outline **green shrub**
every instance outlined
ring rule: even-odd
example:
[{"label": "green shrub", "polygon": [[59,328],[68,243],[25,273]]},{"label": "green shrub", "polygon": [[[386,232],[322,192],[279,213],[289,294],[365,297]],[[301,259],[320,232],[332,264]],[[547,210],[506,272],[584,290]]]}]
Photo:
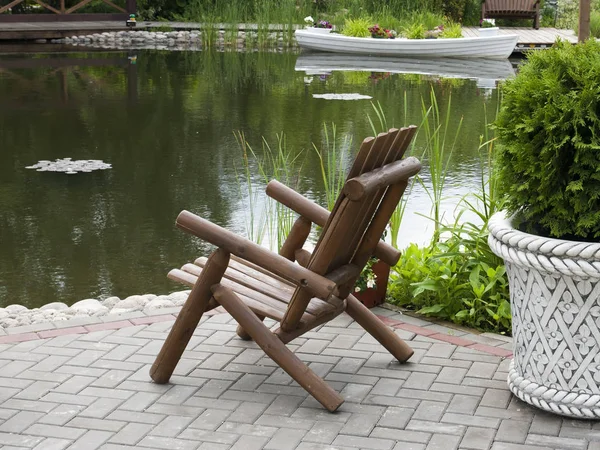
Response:
[{"label": "green shrub", "polygon": [[439,38],[461,38],[462,36],[462,28],[460,24],[458,23],[450,23],[446,25],[445,24],[444,31],[440,34]]},{"label": "green shrub", "polygon": [[600,41],[590,40],[583,44],[575,45],[560,41],[550,50],[531,53],[516,77],[505,84],[502,108],[496,123],[500,146],[498,165],[500,189],[506,197],[508,212],[518,213],[523,231],[553,237],[580,240],[597,240],[600,236]]},{"label": "green shrub", "polygon": [[361,17],[354,19],[346,19],[342,32],[342,34],[346,36],[357,37],[368,37],[371,35],[368,29],[372,24],[372,19],[365,17]]},{"label": "green shrub", "polygon": [[403,36],[409,39],[425,39],[427,30],[423,24],[416,23],[409,26],[403,30]]},{"label": "green shrub", "polygon": [[596,38],[600,38],[600,11],[593,11],[591,12],[590,21],[590,33],[592,37]]},{"label": "green shrub", "polygon": [[443,3],[443,12],[445,16],[456,22],[462,22],[465,11],[465,7],[467,3],[467,0],[445,0]]}]

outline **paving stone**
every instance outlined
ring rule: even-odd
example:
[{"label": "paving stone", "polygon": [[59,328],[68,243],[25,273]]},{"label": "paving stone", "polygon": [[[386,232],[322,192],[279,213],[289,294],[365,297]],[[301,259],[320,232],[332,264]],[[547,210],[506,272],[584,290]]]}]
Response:
[{"label": "paving stone", "polygon": [[585,439],[577,439],[560,437],[539,435],[530,433],[527,437],[525,444],[531,445],[546,446],[551,446],[557,448],[566,448],[576,450],[587,450],[587,443]]},{"label": "paving stone", "polygon": [[41,424],[38,423],[31,426],[27,429],[27,434],[35,436],[50,437],[54,438],[75,440],[85,434],[85,430],[77,428],[70,427]]},{"label": "paving stone", "polygon": [[525,442],[527,436],[530,429],[531,423],[527,421],[506,419],[501,421],[501,423],[497,433],[497,440],[521,444]]},{"label": "paving stone", "polygon": [[33,412],[31,411],[20,411],[2,424],[0,427],[0,432],[11,433],[20,433],[24,431],[31,425],[37,421],[44,416],[44,413]]},{"label": "paving stone", "polygon": [[544,412],[540,412],[534,416],[529,431],[530,433],[549,436],[558,436],[561,429],[562,423],[562,417],[553,415]]},{"label": "paving stone", "polygon": [[307,432],[305,430],[301,430],[279,429],[263,448],[273,450],[294,450],[303,438]]},{"label": "paving stone", "polygon": [[70,450],[96,450],[114,434],[109,432],[104,431],[90,430],[81,437],[74,442],[72,446],[69,447]]},{"label": "paving stone", "polygon": [[306,441],[311,442],[328,444],[332,443],[339,433],[344,424],[332,422],[317,421],[309,431],[304,435],[303,440]]},{"label": "paving stone", "polygon": [[402,388],[409,389],[413,389],[428,390],[437,378],[437,373],[428,373],[412,372],[408,377],[404,383]]},{"label": "paving stone", "polygon": [[355,446],[360,448],[378,450],[388,450],[393,448],[395,441],[389,439],[373,438],[366,438],[353,436],[343,435],[339,434],[336,438],[333,443],[334,448],[336,445],[345,446]]},{"label": "paving stone", "polygon": [[461,438],[458,436],[452,435],[438,434],[434,434],[431,439],[427,445],[426,450],[453,450],[457,448]]},{"label": "paving stone", "polygon": [[458,435],[462,436],[464,434],[466,426],[462,425],[457,425],[433,422],[418,420],[410,420],[406,427],[407,430],[429,432],[429,433],[448,434]]},{"label": "paving stone", "polygon": [[[73,442],[69,440],[61,439],[49,438],[43,440],[36,446],[35,446],[33,450],[63,450],[70,446]],[[3,448],[6,449],[6,447]]]},{"label": "paving stone", "polygon": [[465,449],[486,450],[490,447],[496,433],[496,429],[473,427],[468,427],[464,436],[460,444],[460,447]]},{"label": "paving stone", "polygon": [[150,435],[162,436],[167,437],[175,437],[179,435],[194,419],[193,417],[181,416],[168,416],[161,422],[151,430]]},{"label": "paving stone", "polygon": [[432,435],[431,433],[416,431],[393,429],[395,428],[376,427],[373,431],[370,436],[379,438],[390,439],[409,442],[420,443],[426,443],[430,441]]},{"label": "paving stone", "polygon": [[417,419],[427,420],[434,421],[439,421],[443,415],[446,408],[447,404],[442,402],[422,401],[417,408],[412,417],[412,418]]},{"label": "paving stone", "polygon": [[447,413],[441,418],[442,422],[460,424],[469,425],[467,426],[483,427],[496,429],[499,427],[500,419],[465,415],[463,414],[451,413]]}]

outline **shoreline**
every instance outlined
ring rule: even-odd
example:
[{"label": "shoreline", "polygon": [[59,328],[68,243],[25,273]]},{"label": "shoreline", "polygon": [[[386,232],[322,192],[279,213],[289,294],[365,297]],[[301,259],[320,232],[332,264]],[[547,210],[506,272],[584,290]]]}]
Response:
[{"label": "shoreline", "polygon": [[10,334],[44,330],[53,328],[63,323],[68,323],[70,327],[73,320],[81,319],[96,318],[98,322],[109,320],[116,316],[120,317],[132,313],[144,313],[141,315],[154,315],[161,311],[173,308],[179,309],[185,302],[191,290],[183,290],[164,295],[146,294],[129,296],[123,299],[113,296],[100,300],[91,298],[78,301],[70,306],[61,302],[52,302],[37,308],[30,309],[22,305],[15,304],[0,308],[0,330],[11,330]]},{"label": "shoreline", "polygon": [[275,49],[279,51],[300,49],[294,35],[284,31],[249,31],[221,30],[213,29],[210,33],[197,30],[149,31],[142,30],[107,32],[81,35],[52,40],[48,43],[57,44],[66,44],[76,47],[133,50],[144,49],[201,51],[209,48],[255,51],[260,49],[269,50]]}]

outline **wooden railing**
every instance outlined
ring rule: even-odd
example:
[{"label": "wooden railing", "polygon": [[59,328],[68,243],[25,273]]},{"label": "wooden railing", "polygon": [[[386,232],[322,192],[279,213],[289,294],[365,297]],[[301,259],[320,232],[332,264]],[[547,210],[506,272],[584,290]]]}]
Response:
[{"label": "wooden railing", "polygon": [[32,0],[37,4],[50,12],[42,14],[34,13],[19,13],[7,14],[7,12],[26,0],[14,0],[6,5],[0,7],[0,22],[32,22],[65,21],[88,21],[93,20],[97,21],[108,20],[125,20],[132,14],[136,14],[136,0],[126,0],[125,8],[121,7],[110,0],[98,0],[119,12],[109,13],[75,13],[79,10],[93,1],[99,1],[97,0],[83,0],[73,6],[66,8],[65,0],[61,0],[58,8],[50,5],[41,0]]}]

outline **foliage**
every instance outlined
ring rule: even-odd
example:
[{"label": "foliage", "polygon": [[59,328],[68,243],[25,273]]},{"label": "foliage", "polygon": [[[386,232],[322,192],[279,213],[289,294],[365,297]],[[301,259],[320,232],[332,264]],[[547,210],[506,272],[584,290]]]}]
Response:
[{"label": "foliage", "polygon": [[378,258],[370,258],[369,260],[363,269],[355,284],[355,292],[362,292],[370,288],[377,288],[377,277],[373,270],[373,265],[378,262]]},{"label": "foliage", "polygon": [[496,20],[492,19],[486,18],[487,19],[482,19],[480,22],[480,27],[483,28],[492,28],[496,26],[495,21]]},{"label": "foliage", "polygon": [[323,126],[325,141],[325,148],[320,151],[313,142],[313,147],[319,158],[321,175],[326,196],[326,206],[328,210],[332,210],[345,182],[346,170],[344,166],[344,160],[353,140],[346,136],[339,145],[337,137],[335,124],[331,123],[331,134],[325,122]]},{"label": "foliage", "polygon": [[462,22],[465,11],[467,0],[444,0],[443,5],[443,12],[445,16],[456,22]]},{"label": "foliage", "polygon": [[357,37],[369,37],[370,33],[369,28],[372,22],[370,18],[364,17],[360,17],[353,19],[347,19],[344,24],[342,31],[342,34],[346,36]]},{"label": "foliage", "polygon": [[423,24],[419,23],[414,24],[410,25],[403,30],[403,36],[409,39],[425,39],[427,30]]},{"label": "foliage", "polygon": [[590,17],[590,33],[592,37],[596,38],[600,38],[600,11],[592,11]]},{"label": "foliage", "polygon": [[442,32],[439,36],[441,38],[462,38],[462,28],[460,24],[451,22],[447,25],[444,28]]},{"label": "foliage", "polygon": [[274,178],[291,187],[297,186],[302,167],[299,163],[301,152],[295,155],[287,149],[286,138],[283,133],[276,135],[277,145],[276,149],[272,149],[267,141],[263,136],[261,153],[255,152],[247,141],[243,132],[234,133],[237,142],[242,152],[243,168],[243,173],[237,173],[239,179],[244,180],[239,183],[240,195],[247,200],[250,217],[246,217],[246,230],[248,238],[260,244],[266,237],[271,249],[279,249],[290,232],[295,216],[293,212],[279,203],[269,198],[264,201],[264,192],[260,189],[255,189],[255,180],[252,175],[258,171],[260,182],[267,183]]},{"label": "foliage", "polygon": [[392,281],[388,293],[391,303],[415,309],[420,313],[437,317],[484,330],[506,333],[510,333],[511,319],[508,286],[503,263],[486,248],[487,235],[478,228],[464,229],[445,241],[434,242],[432,246],[420,248],[414,243],[403,251],[400,261],[391,274]]},{"label": "foliage", "polygon": [[500,187],[507,200],[507,208],[510,213],[519,213],[525,231],[552,237],[580,240],[597,240],[600,236],[600,119],[598,112],[600,107],[600,42],[590,40],[577,46],[561,41],[548,51],[531,53],[516,78],[506,83],[504,90],[504,103],[496,124],[501,150],[499,155]]},{"label": "foliage", "polygon": [[[389,291],[389,301],[416,310],[423,314],[431,315],[484,330],[506,333],[510,333],[511,319],[507,278],[502,260],[491,251],[487,242],[487,224],[491,216],[502,208],[502,199],[498,196],[496,171],[492,167],[493,161],[494,139],[489,139],[487,128],[480,140],[481,182],[479,191],[462,198],[453,224],[439,227],[439,235],[434,237],[429,246],[421,248],[413,244],[404,251],[398,264],[391,273],[391,283]],[[464,217],[473,217],[474,221]]]}]

